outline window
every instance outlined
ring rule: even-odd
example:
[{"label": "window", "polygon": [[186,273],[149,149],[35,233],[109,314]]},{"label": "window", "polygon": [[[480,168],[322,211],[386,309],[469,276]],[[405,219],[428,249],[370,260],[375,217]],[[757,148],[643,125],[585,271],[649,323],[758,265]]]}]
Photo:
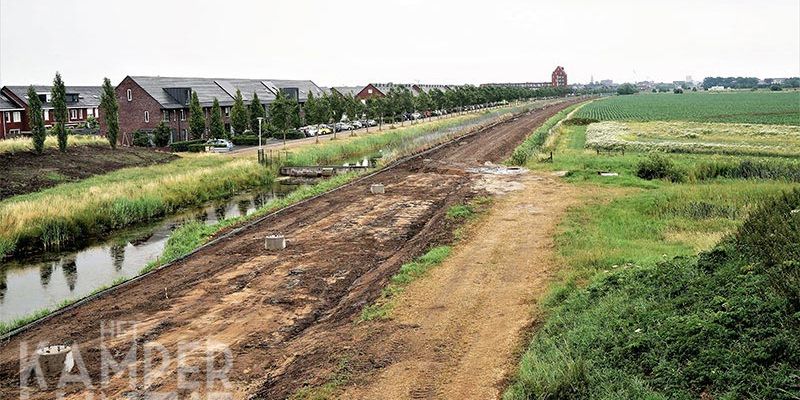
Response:
[{"label": "window", "polygon": [[4,118],[6,123],[10,123],[11,121],[11,112],[4,112]]},{"label": "window", "polygon": [[78,117],[78,110],[76,109],[71,109],[70,112],[70,119],[73,120],[77,119]]},{"label": "window", "polygon": [[368,89],[368,94],[372,94],[373,92],[373,90],[372,89]]},{"label": "window", "polygon": [[84,109],[79,109],[79,118],[82,119],[84,118]]},{"label": "window", "polygon": [[185,112],[182,108],[180,111],[180,119],[181,121],[185,121],[186,120],[185,116]]},{"label": "window", "polygon": [[50,111],[49,109],[45,109],[44,111],[43,109],[43,120],[46,121],[50,120]]},{"label": "window", "polygon": [[230,112],[230,108],[229,107],[225,107],[224,110],[225,116],[229,116]]},{"label": "window", "polygon": [[127,95],[127,101],[132,101],[132,91],[131,89],[127,89],[126,93]]},{"label": "window", "polygon": [[169,122],[169,112],[168,110],[164,110],[162,111],[163,115],[163,121],[165,122]]},{"label": "window", "polygon": [[9,135],[12,136],[16,136],[20,134],[20,129],[10,129],[9,131]]},{"label": "window", "polygon": [[150,118],[149,114],[149,111],[144,111],[144,122],[148,123]]}]

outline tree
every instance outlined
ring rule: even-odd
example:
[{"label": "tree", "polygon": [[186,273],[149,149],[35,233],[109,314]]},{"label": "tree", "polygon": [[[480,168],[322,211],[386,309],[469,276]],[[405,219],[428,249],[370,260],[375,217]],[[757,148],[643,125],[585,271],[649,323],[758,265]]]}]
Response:
[{"label": "tree", "polygon": [[437,110],[443,110],[445,107],[446,101],[444,92],[438,88],[435,88],[430,91],[430,96],[433,107]]},{"label": "tree", "polygon": [[119,118],[118,105],[114,88],[108,78],[104,78],[102,89],[100,105],[106,125],[106,137],[112,149],[116,148],[119,130]]},{"label": "tree", "polygon": [[418,112],[425,113],[431,110],[432,106],[432,100],[429,94],[423,90],[419,94],[414,100],[415,108]]},{"label": "tree", "polygon": [[44,144],[46,137],[46,131],[44,125],[41,102],[32,84],[28,89],[29,116],[28,115],[34,149],[36,153],[41,154],[44,148]]},{"label": "tree", "polygon": [[156,147],[164,147],[168,145],[170,140],[171,130],[162,119],[153,133],[153,141]]},{"label": "tree", "polygon": [[266,111],[264,107],[261,103],[255,91],[253,94],[253,98],[250,103],[248,108],[249,112],[250,130],[257,134],[259,127],[258,117],[264,118],[266,115]]},{"label": "tree", "polygon": [[54,130],[58,139],[59,150],[65,153],[67,146],[67,132],[66,128],[67,116],[66,93],[65,85],[61,77],[60,73],[56,72],[51,93],[52,101],[56,122]]},{"label": "tree", "polygon": [[213,100],[210,119],[210,132],[211,138],[217,139],[221,139],[226,137],[226,133],[222,115],[221,107],[216,96]]},{"label": "tree", "polygon": [[206,131],[206,120],[196,92],[193,90],[190,102],[190,107],[189,124],[191,136],[193,140],[201,139]]},{"label": "tree", "polygon": [[291,112],[290,108],[292,105],[290,100],[286,98],[282,91],[279,90],[274,101],[269,106],[269,111],[270,125],[273,131],[277,133],[284,133],[289,129],[291,122],[290,120],[291,116]]},{"label": "tree", "polygon": [[617,92],[619,95],[629,95],[634,94],[638,92],[638,90],[633,84],[627,83],[622,84],[618,87]]},{"label": "tree", "polygon": [[237,89],[230,115],[232,129],[235,134],[241,134],[247,129],[249,122],[246,108],[245,108],[242,96],[241,91]]},{"label": "tree", "polygon": [[291,99],[286,99],[290,102],[289,113],[289,122],[290,128],[298,129],[302,125],[301,110],[300,103],[295,100]]}]

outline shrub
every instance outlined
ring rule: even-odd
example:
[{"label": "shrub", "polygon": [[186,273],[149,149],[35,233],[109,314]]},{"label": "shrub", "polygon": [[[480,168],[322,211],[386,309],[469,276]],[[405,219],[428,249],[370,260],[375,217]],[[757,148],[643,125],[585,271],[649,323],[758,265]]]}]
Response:
[{"label": "shrub", "polygon": [[189,152],[205,152],[205,150],[207,146],[205,143],[194,143],[196,144],[192,144],[188,145],[187,150]]},{"label": "shrub", "polygon": [[674,182],[681,182],[685,180],[685,173],[675,165],[671,159],[658,153],[651,153],[648,157],[640,161],[637,166],[636,176],[646,180],[661,179],[665,179]]},{"label": "shrub", "polygon": [[148,147],[152,146],[151,133],[146,131],[138,130],[133,133],[133,145],[139,147]]},{"label": "shrub", "polygon": [[794,161],[788,161],[777,159],[766,159],[762,160],[754,159],[743,159],[736,161],[727,161],[717,160],[701,163],[691,171],[692,178],[696,180],[705,180],[717,178],[740,179],[764,179],[785,180],[795,182],[800,182],[800,162]]},{"label": "shrub", "polygon": [[171,132],[170,128],[162,121],[157,127],[154,132],[153,137],[153,141],[156,147],[164,147],[168,145],[170,140]]},{"label": "shrub", "polygon": [[188,141],[182,141],[174,142],[169,145],[171,151],[176,152],[185,152],[189,151],[189,146],[195,144],[201,144],[206,142],[203,140],[190,140]]},{"label": "shrub", "polygon": [[740,253],[746,258],[757,265],[760,270],[766,275],[775,291],[788,299],[796,311],[800,310],[800,189],[795,189],[790,192],[765,202],[752,212],[735,236],[735,243]]},{"label": "shrub", "polygon": [[638,89],[633,84],[627,83],[622,84],[618,87],[617,92],[619,95],[629,95],[634,94],[638,92]]},{"label": "shrub", "polygon": [[258,136],[256,135],[242,135],[238,136],[234,136],[232,139],[232,143],[235,145],[258,145]]},{"label": "shrub", "polygon": [[571,118],[566,120],[565,121],[564,119],[563,124],[569,126],[574,125],[583,126],[598,122],[599,122],[599,120],[591,118]]}]

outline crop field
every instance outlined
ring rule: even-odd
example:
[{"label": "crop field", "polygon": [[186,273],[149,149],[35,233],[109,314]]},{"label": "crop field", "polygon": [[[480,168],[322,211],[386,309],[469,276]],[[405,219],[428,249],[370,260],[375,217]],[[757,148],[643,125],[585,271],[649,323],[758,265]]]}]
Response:
[{"label": "crop field", "polygon": [[733,154],[767,156],[789,156],[800,155],[800,126],[785,125],[712,123],[684,122],[680,121],[632,122],[605,121],[589,125],[586,132],[586,147],[607,150],[624,148],[633,151],[642,151],[657,150],[667,152]]},{"label": "crop field", "polygon": [[702,122],[749,123],[761,124],[800,125],[800,91],[775,93],[769,92],[689,93],[681,95],[669,94],[646,94],[622,96],[616,96],[594,102],[583,107],[575,117],[594,119],[602,121],[610,120],[631,121],[669,121],[678,120]]}]

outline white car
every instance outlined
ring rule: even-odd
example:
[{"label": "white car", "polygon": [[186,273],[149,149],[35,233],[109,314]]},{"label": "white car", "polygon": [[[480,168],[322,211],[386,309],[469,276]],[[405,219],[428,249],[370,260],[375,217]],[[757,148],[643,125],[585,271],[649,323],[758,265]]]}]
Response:
[{"label": "white car", "polygon": [[229,151],[234,147],[233,143],[225,139],[211,139],[206,142],[206,147],[211,151]]}]

